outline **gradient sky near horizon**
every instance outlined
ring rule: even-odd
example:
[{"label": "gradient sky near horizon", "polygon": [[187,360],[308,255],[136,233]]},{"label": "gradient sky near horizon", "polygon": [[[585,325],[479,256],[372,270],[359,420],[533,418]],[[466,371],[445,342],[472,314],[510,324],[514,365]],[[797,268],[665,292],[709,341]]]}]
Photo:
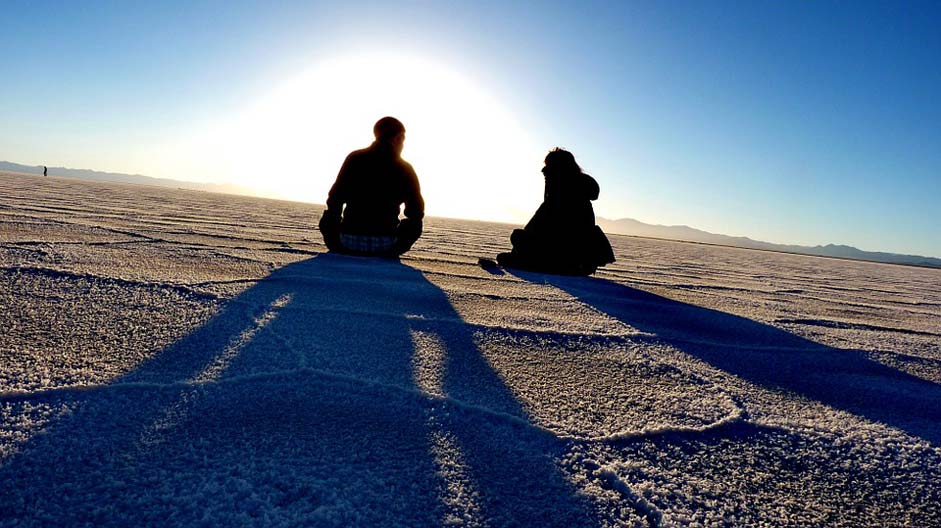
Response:
[{"label": "gradient sky near horizon", "polygon": [[157,3],[12,1],[0,13],[0,116],[0,159],[30,165],[66,166],[205,182],[229,182],[285,198],[322,203],[345,153],[370,143],[372,121],[386,113],[401,117],[409,131],[404,156],[415,165],[425,191],[429,214],[524,222],[542,197],[541,161],[548,148],[567,147],[602,186],[595,213],[606,218],[628,217],[656,224],[684,224],[709,231],[781,243],[809,244],[842,243],[865,249],[941,257],[941,24],[941,2],[343,2],[163,2]]}]

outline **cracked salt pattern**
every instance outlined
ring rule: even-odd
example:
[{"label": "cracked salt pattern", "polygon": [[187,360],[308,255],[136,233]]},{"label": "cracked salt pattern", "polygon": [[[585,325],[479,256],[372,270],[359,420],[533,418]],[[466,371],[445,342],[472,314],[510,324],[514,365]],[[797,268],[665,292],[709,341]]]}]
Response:
[{"label": "cracked salt pattern", "polygon": [[315,228],[318,206],[159,188],[4,174],[0,176],[0,438],[0,526],[114,525],[689,526],[930,526],[941,522],[941,271],[613,236],[619,262],[590,279],[483,271],[475,259],[507,249],[509,225],[428,218],[425,235],[400,262],[326,255]]}]

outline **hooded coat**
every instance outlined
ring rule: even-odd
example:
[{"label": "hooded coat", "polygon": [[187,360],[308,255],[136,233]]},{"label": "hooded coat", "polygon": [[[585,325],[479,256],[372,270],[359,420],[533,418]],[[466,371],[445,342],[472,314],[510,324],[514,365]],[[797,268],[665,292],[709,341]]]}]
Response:
[{"label": "hooded coat", "polygon": [[600,189],[596,179],[582,172],[575,175],[546,175],[544,200],[524,229],[534,236],[544,236],[554,238],[569,238],[595,226],[595,217],[591,203],[599,197]]},{"label": "hooded coat", "polygon": [[513,252],[500,256],[503,264],[517,268],[566,274],[592,274],[597,267],[616,261],[610,244],[602,231],[595,224],[595,216],[591,202],[599,197],[600,189],[596,180],[588,174],[580,173],[546,174],[544,200],[524,229],[514,231],[511,237]]}]

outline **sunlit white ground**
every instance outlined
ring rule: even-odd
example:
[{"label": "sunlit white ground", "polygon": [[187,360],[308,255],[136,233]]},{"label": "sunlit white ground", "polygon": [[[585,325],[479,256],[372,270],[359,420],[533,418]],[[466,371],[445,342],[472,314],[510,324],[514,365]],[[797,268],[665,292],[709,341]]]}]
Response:
[{"label": "sunlit white ground", "polygon": [[592,278],[562,278],[530,273],[491,273],[476,266],[476,257],[506,250],[511,226],[429,218],[424,238],[399,262],[328,255],[316,230],[317,206],[182,191],[1,174],[0,190],[0,526],[68,525],[563,526],[928,526],[941,524],[941,271],[613,236],[618,262]]}]

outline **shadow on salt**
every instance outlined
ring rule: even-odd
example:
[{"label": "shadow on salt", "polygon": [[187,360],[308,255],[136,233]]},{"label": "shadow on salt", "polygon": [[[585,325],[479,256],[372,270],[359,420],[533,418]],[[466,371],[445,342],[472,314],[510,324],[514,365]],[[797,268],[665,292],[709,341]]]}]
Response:
[{"label": "shadow on salt", "polygon": [[0,469],[0,482],[17,482],[0,490],[0,507],[6,519],[42,519],[61,522],[151,522],[171,519],[178,524],[210,519],[217,524],[262,519],[269,523],[298,522],[346,525],[436,525],[458,521],[496,524],[594,526],[591,508],[556,467],[566,445],[526,423],[530,420],[510,389],[477,350],[472,332],[450,305],[445,294],[418,271],[399,262],[321,255],[280,268],[226,304],[212,320],[110,385],[85,392],[51,393],[40,398],[77,400],[77,410],[32,439]]},{"label": "shadow on salt", "polygon": [[825,346],[769,325],[742,317],[677,301],[601,278],[564,277],[524,272],[513,272],[521,278],[533,282],[550,284],[568,293],[578,300],[639,330],[653,334],[680,350],[717,368],[763,387],[774,390],[782,389],[875,422],[886,424],[928,441],[937,446],[941,444],[941,386],[884,365],[867,357],[863,351]]}]

